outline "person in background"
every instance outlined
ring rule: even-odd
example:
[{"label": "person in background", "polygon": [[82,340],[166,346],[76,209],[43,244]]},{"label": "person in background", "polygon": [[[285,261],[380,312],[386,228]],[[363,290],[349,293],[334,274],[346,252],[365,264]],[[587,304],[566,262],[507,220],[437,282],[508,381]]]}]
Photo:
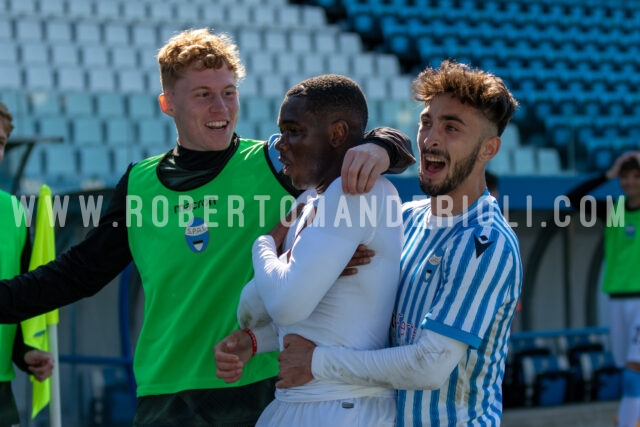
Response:
[{"label": "person in background", "polygon": [[[393,184],[383,177],[379,177],[371,192],[358,196],[346,195],[342,189],[340,166],[348,149],[358,144],[367,122],[368,111],[365,97],[357,83],[345,76],[329,74],[311,78],[294,85],[287,93],[281,106],[278,121],[281,134],[276,146],[295,187],[304,191],[301,214],[293,225],[286,227],[280,223],[269,233],[256,239],[253,249],[254,279],[243,289],[238,310],[238,322],[244,328],[216,345],[216,360],[219,375],[229,383],[241,378],[223,369],[228,362],[235,363],[240,357],[245,364],[253,354],[252,341],[260,344],[259,351],[279,349],[278,337],[290,333],[302,334],[318,343],[362,349],[379,349],[385,346],[390,316],[398,282],[402,236],[399,196]],[[394,426],[396,410],[393,391],[381,386],[356,386],[338,380],[313,382],[291,390],[277,390],[275,400],[265,410],[256,425],[277,427],[285,425],[351,427]],[[371,264],[359,268],[356,275],[345,277],[342,273],[358,244],[365,244],[376,253]],[[257,334],[272,322],[278,329],[267,327],[268,336]],[[365,217],[367,211],[373,211],[373,217]]]},{"label": "person in background", "polygon": [[640,208],[640,151],[630,151],[619,156],[607,171],[585,181],[570,191],[567,196],[574,209],[592,212],[593,203],[582,203],[582,199],[595,189],[614,179],[618,179],[624,196],[614,202],[599,200],[595,202],[595,213],[605,224],[604,232],[605,264],[602,291],[609,296],[610,330],[610,342],[616,364],[623,370],[623,378],[622,397],[618,412],[617,427],[636,427],[640,421],[640,279]]},{"label": "person in background", "polygon": [[280,367],[278,389],[299,386],[309,381],[339,380],[360,385],[379,385],[397,389],[397,426],[419,426],[500,425],[502,414],[502,381],[504,374],[510,330],[522,285],[522,265],[517,237],[503,216],[494,198],[489,196],[485,179],[485,164],[497,154],[501,144],[500,136],[517,108],[517,102],[498,76],[451,61],[444,61],[438,69],[428,68],[419,74],[413,85],[416,99],[425,104],[420,116],[417,144],[420,156],[419,178],[421,190],[430,198],[404,203],[403,208],[404,230],[400,282],[390,326],[391,347],[379,350],[359,350],[338,346],[320,346],[298,335],[288,335],[283,338],[283,351],[279,354]]},{"label": "person in background", "polygon": [[[11,362],[28,374],[32,375],[39,381],[43,381],[52,375],[54,364],[53,355],[29,346],[24,343],[21,325],[17,324],[2,324],[0,328],[0,427],[15,426],[20,426],[19,414],[12,391],[11,383],[15,376],[15,372]],[[20,202],[12,195],[0,190],[0,228],[2,235],[0,242],[0,279],[11,278],[28,270],[31,250],[30,240],[25,219],[26,212],[21,207]],[[6,105],[0,102],[0,164],[4,157],[4,151],[9,137],[13,129],[13,118]],[[19,208],[17,214],[23,216],[17,227],[14,206]]]},{"label": "person in background", "polygon": [[[131,165],[117,184],[107,209],[85,239],[57,257],[55,261],[11,280],[0,281],[0,323],[16,322],[93,295],[109,283],[133,260],[139,272],[145,296],[144,318],[134,355],[137,402],[134,426],[253,426],[265,406],[273,399],[277,361],[274,353],[258,355],[247,366],[242,381],[229,385],[215,376],[216,367],[211,352],[214,345],[237,328],[236,309],[242,288],[252,276],[251,247],[255,239],[285,215],[280,202],[298,195],[272,156],[272,143],[243,138],[234,133],[239,113],[239,85],[245,73],[236,45],[228,36],[205,29],[191,29],[174,35],[157,53],[163,92],[158,97],[160,109],[174,120],[177,132],[177,144],[171,150]],[[388,169],[390,163],[400,171],[406,168],[405,148],[397,144],[394,129],[382,128],[368,132],[363,143],[346,154],[342,172],[345,193],[368,191],[373,186],[378,175]]]}]

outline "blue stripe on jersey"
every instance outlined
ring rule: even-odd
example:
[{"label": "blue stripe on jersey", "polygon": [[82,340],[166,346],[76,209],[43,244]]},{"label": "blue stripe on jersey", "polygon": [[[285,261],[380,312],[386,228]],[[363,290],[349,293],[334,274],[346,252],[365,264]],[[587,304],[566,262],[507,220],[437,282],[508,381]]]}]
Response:
[{"label": "blue stripe on jersey", "polygon": [[483,340],[472,334],[462,331],[461,330],[441,323],[437,321],[430,320],[427,322],[423,322],[422,329],[428,329],[432,331],[440,334],[447,337],[466,343],[474,348],[478,348]]},{"label": "blue stripe on jersey", "polygon": [[[461,217],[448,226],[433,221],[429,199],[406,203],[403,207],[404,237],[401,280],[394,311],[394,320],[390,336],[394,345],[406,345],[415,342],[424,328],[470,344],[467,354],[440,390],[399,390],[398,395],[398,426],[443,426],[461,424],[472,426],[500,424],[502,399],[501,386],[507,352],[507,342],[512,319],[520,292],[522,273],[517,237],[500,212],[495,200],[487,199],[490,203],[477,202]],[[463,398],[457,387],[470,387],[470,393]]]},{"label": "blue stripe on jersey", "polygon": [[[407,392],[404,390],[398,390],[397,395],[397,414],[403,414],[405,410],[406,404]],[[398,415],[396,422],[396,427],[405,427],[404,417]]]}]

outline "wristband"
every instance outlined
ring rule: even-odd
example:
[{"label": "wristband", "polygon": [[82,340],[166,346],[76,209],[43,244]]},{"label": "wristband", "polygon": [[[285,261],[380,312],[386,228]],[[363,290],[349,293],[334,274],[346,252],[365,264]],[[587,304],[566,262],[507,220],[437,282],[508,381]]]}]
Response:
[{"label": "wristband", "polygon": [[256,354],[257,352],[257,341],[256,337],[252,331],[248,328],[244,328],[243,331],[248,334],[251,340],[252,346],[252,356]]}]

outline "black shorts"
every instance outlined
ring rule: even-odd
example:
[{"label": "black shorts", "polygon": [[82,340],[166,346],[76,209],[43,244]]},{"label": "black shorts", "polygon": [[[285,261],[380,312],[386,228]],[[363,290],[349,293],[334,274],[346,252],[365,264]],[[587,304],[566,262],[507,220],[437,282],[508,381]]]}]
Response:
[{"label": "black shorts", "polygon": [[276,377],[245,386],[219,389],[188,390],[174,394],[145,396],[137,398],[137,407],[134,422],[134,427],[253,427],[263,410],[274,398]]},{"label": "black shorts", "polygon": [[0,382],[0,427],[10,427],[16,425],[20,425],[18,410],[16,405],[11,386],[11,382]]}]

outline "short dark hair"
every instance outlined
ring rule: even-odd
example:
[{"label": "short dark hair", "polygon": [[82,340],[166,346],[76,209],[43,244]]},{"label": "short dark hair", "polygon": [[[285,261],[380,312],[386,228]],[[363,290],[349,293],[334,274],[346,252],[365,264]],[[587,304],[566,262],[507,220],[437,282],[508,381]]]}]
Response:
[{"label": "short dark hair", "polygon": [[621,175],[628,172],[638,170],[640,169],[640,164],[635,156],[630,158],[624,161],[620,167],[619,175]]},{"label": "short dark hair", "polygon": [[309,112],[318,115],[340,118],[346,120],[349,124],[352,135],[360,138],[366,129],[368,118],[368,110],[366,98],[360,86],[353,80],[345,76],[336,74],[326,74],[307,79],[295,85],[286,93],[284,102],[291,97],[305,97],[308,101],[306,105]]},{"label": "short dark hair", "polygon": [[444,60],[438,69],[428,68],[421,72],[412,84],[415,100],[427,103],[437,95],[449,93],[460,101],[477,109],[492,123],[496,125],[498,136],[501,136],[519,104],[501,79],[493,74],[477,69],[473,69],[467,65],[450,60]]}]

